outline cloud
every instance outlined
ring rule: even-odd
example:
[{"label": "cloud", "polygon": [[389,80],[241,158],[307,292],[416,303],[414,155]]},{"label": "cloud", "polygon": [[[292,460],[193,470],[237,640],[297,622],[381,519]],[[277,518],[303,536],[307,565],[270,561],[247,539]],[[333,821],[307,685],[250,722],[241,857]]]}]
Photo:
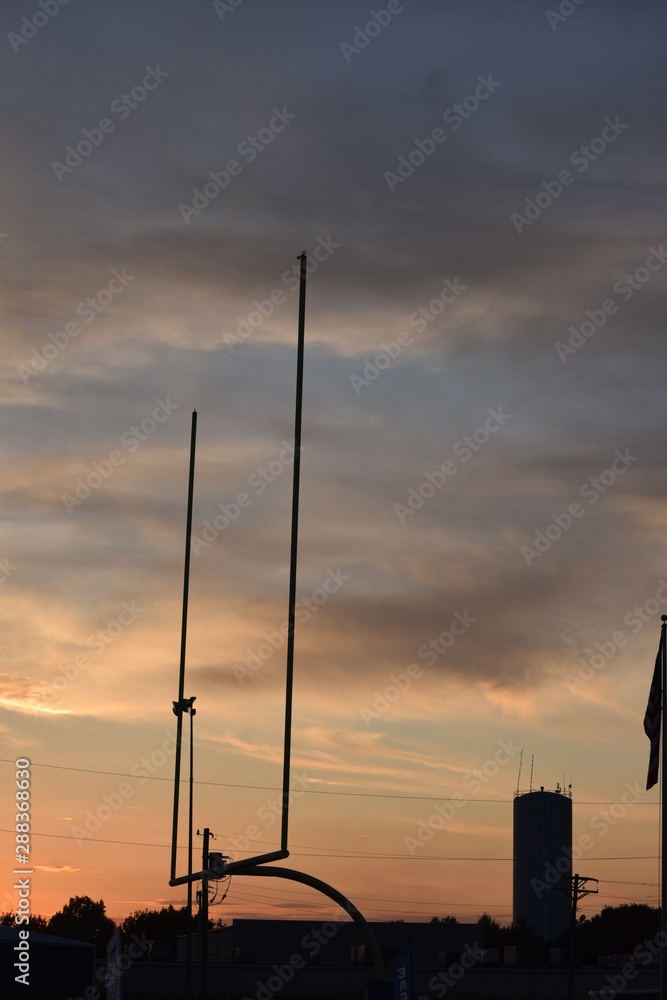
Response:
[{"label": "cloud", "polygon": [[48,715],[58,715],[69,714],[68,710],[44,703],[39,696],[40,687],[37,682],[30,678],[6,674],[0,674],[0,705],[7,709],[32,714],[36,712]]},{"label": "cloud", "polygon": [[[242,785],[280,783],[293,464],[268,475],[293,435],[297,299],[293,270],[298,252],[333,247],[308,278],[297,597],[304,608],[332,572],[349,578],[296,624],[294,761],[320,789],[443,794],[501,738],[535,742],[547,769],[570,753],[585,785],[613,798],[617,777],[639,767],[644,691],[656,652],[664,562],[664,267],[636,279],[655,245],[666,140],[651,99],[663,87],[663,4],[582,6],[556,30],[523,3],[414,4],[348,63],[339,49],[359,20],[358,4],[342,0],[319,11],[310,3],[268,7],[260,29],[243,3],[221,22],[211,3],[185,12],[178,5],[117,3],[112,10],[66,7],[0,69],[7,96],[3,267],[0,272],[6,355],[0,386],[4,435],[0,577],[5,559],[18,568],[0,581],[3,669],[0,686],[5,746],[59,764],[113,771],[118,744],[144,754],[132,732],[174,725],[170,702],[177,696],[190,414],[199,411],[193,532],[208,543],[192,556],[187,644],[187,688],[198,696],[195,725],[202,776],[234,762]],[[59,183],[52,167],[157,60],[170,76]],[[234,157],[244,168],[186,225],[178,209]],[[442,116],[489,74],[502,85],[454,129]],[[615,117],[629,126],[581,171],[569,158]],[[80,814],[96,809],[108,779],[66,771]],[[250,160],[238,149],[270,121],[275,106],[297,116]],[[369,726],[362,716],[413,663],[422,672]],[[566,683],[621,631],[628,638],[581,689]],[[134,433],[166,397],[177,405],[172,415],[142,439]],[[541,193],[538,215],[518,233],[511,217]],[[430,154],[407,156],[443,124],[449,136]],[[143,899],[161,899],[162,877],[145,869]],[[490,409],[512,415],[478,447]],[[609,482],[614,455],[627,449],[638,460]],[[392,193],[383,175],[401,162],[413,167]],[[168,807],[156,798],[142,815],[159,829]],[[121,632],[114,625],[126,603],[143,609]],[[575,179],[555,196],[545,189],[567,167]],[[618,306],[593,332],[588,325],[611,296]],[[439,298],[447,280],[467,286],[452,303]],[[120,292],[108,292],[114,269],[134,276]],[[20,27],[24,9],[6,4],[8,31]],[[113,887],[119,908],[134,899],[130,883]],[[582,330],[579,346],[562,360],[556,348]],[[396,828],[368,820],[374,838],[392,838]],[[352,813],[341,808],[335,831],[348,837]],[[457,613],[475,621],[451,643]],[[46,703],[39,693],[59,678],[56,697]],[[303,799],[312,844],[319,829]],[[243,791],[233,820],[243,829]],[[130,811],[108,821],[121,832]]]},{"label": "cloud", "polygon": [[50,865],[34,865],[38,870],[50,873],[67,873],[81,871],[84,869],[71,867],[70,865]]}]

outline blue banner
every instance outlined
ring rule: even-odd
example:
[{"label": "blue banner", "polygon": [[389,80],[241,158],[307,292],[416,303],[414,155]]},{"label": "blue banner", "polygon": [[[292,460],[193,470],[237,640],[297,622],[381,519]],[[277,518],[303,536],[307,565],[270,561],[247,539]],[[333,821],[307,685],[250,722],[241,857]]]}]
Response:
[{"label": "blue banner", "polygon": [[400,954],[394,965],[394,1000],[413,1000],[412,978],[411,955],[410,944],[408,943]]}]

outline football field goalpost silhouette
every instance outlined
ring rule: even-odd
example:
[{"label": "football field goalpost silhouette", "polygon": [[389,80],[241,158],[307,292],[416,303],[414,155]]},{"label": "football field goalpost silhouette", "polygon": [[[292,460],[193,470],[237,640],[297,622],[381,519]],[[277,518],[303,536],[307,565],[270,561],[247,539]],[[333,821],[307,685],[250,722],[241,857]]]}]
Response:
[{"label": "football field goalpost silhouette", "polygon": [[209,881],[232,875],[284,878],[310,886],[333,900],[345,910],[359,928],[371,956],[375,983],[369,983],[369,996],[384,996],[389,985],[385,977],[383,958],[373,931],[363,916],[350,900],[329,884],[306,873],[269,864],[289,857],[288,838],[294,650],[298,533],[305,323],[305,298],[307,267],[307,256],[304,251],[299,257],[300,269],[296,390],[289,590],[283,767],[280,849],[237,861],[226,861],[218,855],[212,865],[213,854],[208,857],[208,866],[192,873],[192,759],[191,764],[189,853],[188,874],[177,875],[177,844],[179,820],[179,794],[181,778],[181,757],[184,713],[193,712],[191,699],[184,699],[188,601],[197,418],[196,409],[192,415],[181,636],[178,701],[173,703],[177,721],[171,854],[170,886],[190,885],[201,880],[206,893]]}]

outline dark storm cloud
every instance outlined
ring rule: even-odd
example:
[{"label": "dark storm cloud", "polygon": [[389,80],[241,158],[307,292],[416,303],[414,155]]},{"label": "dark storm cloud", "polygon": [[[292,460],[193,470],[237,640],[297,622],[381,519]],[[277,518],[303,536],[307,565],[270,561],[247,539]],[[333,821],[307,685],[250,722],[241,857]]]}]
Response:
[{"label": "dark storm cloud", "polygon": [[[195,534],[246,490],[253,503],[196,558],[202,585],[223,589],[230,574],[238,599],[262,598],[266,621],[277,617],[284,577],[291,469],[256,496],[247,483],[291,439],[293,370],[294,282],[283,280],[301,250],[332,242],[336,247],[309,280],[310,341],[307,360],[301,569],[306,593],[329,566],[350,569],[352,580],[311,625],[374,648],[377,671],[391,656],[407,661],[457,607],[481,607],[480,624],[448,662],[463,675],[522,683],[537,676],[530,660],[541,606],[565,607],[573,590],[588,586],[587,563],[634,579],[646,531],[640,506],[662,490],[660,322],[666,273],[659,270],[625,299],[613,287],[661,245],[656,212],[665,139],[654,110],[662,75],[664,10],[658,4],[583,6],[553,31],[541,7],[518,4],[406,4],[398,19],[347,61],[341,49],[368,13],[355,3],[270,5],[246,2],[220,20],[212,4],[67,7],[6,62],[8,135],[7,267],[1,280],[14,362],[7,374],[13,404],[4,408],[15,472],[5,502],[29,521],[44,518],[69,541],[63,564],[80,567],[92,543],[134,553],[132,567],[146,593],[156,594],[155,567],[177,568],[190,409],[201,410]],[[550,550],[528,567],[519,551],[626,447],[638,455],[636,466]],[[500,406],[512,417],[431,500],[400,524],[394,509]],[[127,268],[134,281],[43,370],[23,380],[18,369],[108,283],[114,268]],[[175,415],[134,453],[124,453],[121,438],[165,396],[179,405]],[[223,339],[277,288],[285,300],[246,342],[229,352]],[[120,447],[124,463],[69,513],[61,498]],[[106,115],[115,127],[60,180],[53,165]],[[412,338],[401,354],[357,393],[351,379],[404,329]],[[556,349],[613,295],[617,309],[563,361]],[[181,209],[234,157],[242,169],[185,222]],[[158,65],[165,79],[125,115],[112,107]],[[420,328],[414,318],[437,302],[445,279],[462,283],[465,294]],[[252,159],[238,150],[272,121],[284,124]],[[539,213],[518,230],[511,218],[540,194]],[[25,7],[7,4],[2,17],[6,32],[20,24]],[[464,118],[454,109],[481,86],[489,91]],[[438,127],[448,128],[447,140],[408,160]],[[579,152],[606,129],[605,150],[589,159]],[[574,179],[555,194],[554,179],[567,168]],[[45,560],[46,591],[55,568]],[[605,533],[617,539],[612,560]],[[405,176],[389,185],[402,162]]]},{"label": "dark storm cloud", "polygon": [[[41,46],[37,80],[32,47],[20,53],[10,71],[27,76],[22,101],[39,115],[41,140],[26,164],[43,182],[54,181],[45,220],[61,227],[67,217],[64,243],[78,242],[77,217],[92,195],[97,203],[97,223],[106,238],[98,253],[109,254],[108,238],[132,241],[128,259],[136,267],[141,257],[188,280],[192,270],[215,281],[251,282],[250,275],[274,278],[277,242],[299,244],[304,235],[331,231],[333,221],[347,252],[331,277],[351,295],[393,297],[421,290],[432,281],[433,265],[463,269],[474,283],[494,287],[525,267],[533,275],[567,259],[576,269],[579,254],[594,252],[593,237],[576,233],[575,221],[601,199],[614,197],[616,216],[636,195],[638,158],[649,189],[664,143],[654,128],[649,94],[659,85],[657,62],[628,66],[628,32],[638,28],[638,15],[617,5],[605,25],[604,46],[590,47],[601,31],[588,10],[577,11],[577,21],[552,34],[540,10],[480,3],[472,21],[460,5],[412,7],[349,66],[339,55],[339,42],[358,20],[359,5],[345,4],[316,13],[302,5],[292,5],[290,18],[263,5],[259,30],[257,5],[242,7],[221,23],[208,3],[188,11],[185,24],[174,5],[126,9],[128,42],[119,47],[122,31],[92,31],[93,13],[78,23],[68,10],[30,45]],[[44,125],[63,150],[81,129],[65,130],[70,121],[89,128],[115,95],[132,86],[134,59],[150,42],[171,77],[60,186],[44,153]],[[568,162],[569,153],[598,134],[606,117],[626,113],[630,131],[553,206],[550,215],[518,239],[508,217]],[[244,137],[261,127],[274,106],[290,105],[297,118],[188,228],[182,224],[177,208],[233,155]],[[415,141],[441,122],[443,112],[469,93],[479,74],[495,73],[503,86],[421,167],[391,194],[382,176]],[[91,85],[77,91],[58,75],[38,102],[29,87],[43,87],[50,62],[54,70],[67,47]],[[307,87],[275,50],[298,53]],[[131,235],[119,233],[117,203],[131,207]],[[419,38],[420,63],[406,58]],[[442,20],[440,34],[428,30],[434,17]],[[262,213],[261,241],[253,222]],[[211,61],[222,46],[224,65]],[[113,61],[98,58],[115,46]],[[88,232],[86,254],[96,249]],[[171,33],[177,24],[182,34],[177,43]],[[250,52],[253,72],[244,75]],[[465,54],[457,43],[466,36]]]}]

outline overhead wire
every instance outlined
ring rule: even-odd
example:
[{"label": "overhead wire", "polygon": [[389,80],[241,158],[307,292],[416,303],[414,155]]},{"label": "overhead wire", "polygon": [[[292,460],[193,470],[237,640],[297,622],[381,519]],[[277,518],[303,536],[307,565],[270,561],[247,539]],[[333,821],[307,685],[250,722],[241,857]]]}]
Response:
[{"label": "overhead wire", "polygon": [[[298,790],[308,794],[336,796],[399,799],[421,801],[436,801],[448,797],[445,795],[416,795],[399,793],[360,791],[337,791],[329,789],[306,788]],[[84,768],[59,764],[53,764],[31,761],[30,766],[112,776],[136,778],[140,777],[142,781],[149,780],[173,783],[173,778],[166,776],[150,775],[90,768]],[[195,785],[278,792],[282,792],[282,788],[277,786],[213,781],[195,779]],[[515,798],[477,798],[468,800],[468,804],[483,804],[488,803],[511,804]],[[584,806],[618,805],[617,801],[587,800],[573,800],[573,807]],[[649,802],[635,802],[632,806],[658,807],[659,803]],[[0,762],[5,762],[14,765],[15,761],[8,758],[0,758]],[[181,779],[181,784],[186,784],[189,779]]]},{"label": "overhead wire", "polygon": [[[484,857],[417,855],[411,856],[402,854],[366,853],[358,853],[350,855],[343,855],[339,853],[307,853],[290,851],[290,857],[338,858],[340,860],[386,860],[419,861],[482,862],[500,862],[507,863],[515,861],[514,857]],[[106,843],[127,846],[139,846],[155,848],[169,848],[171,845],[146,842],[123,841],[110,839],[86,837],[84,842],[93,843]],[[611,856],[589,857],[590,861],[654,860],[656,855],[635,855],[631,856]],[[33,830],[30,835],[72,840],[81,842],[83,838],[70,835],[38,832]],[[8,828],[0,828],[0,833],[14,834],[15,831]],[[178,849],[187,850],[187,845],[178,845]],[[250,852],[241,850],[240,854],[250,854]]]},{"label": "overhead wire", "polygon": [[[334,858],[341,860],[380,860],[508,863],[513,861],[513,857],[473,857],[430,855],[408,856],[407,855],[346,849],[332,849],[315,845],[294,845],[299,850],[290,852],[291,857]],[[308,788],[302,791],[310,794],[423,801],[435,801],[447,796],[411,795],[400,793],[341,791]],[[31,766],[83,773],[135,778],[140,777],[144,780],[172,782],[172,777],[113,771],[31,761]],[[197,785],[277,792],[282,790],[276,786],[197,780]],[[170,845],[165,844],[87,837],[86,841],[113,845],[169,849]],[[244,887],[244,897],[248,902],[259,901],[269,902],[279,898],[298,904],[298,899],[276,894],[255,896]],[[604,856],[588,859],[594,861],[655,860],[656,855],[636,855],[632,856]],[[429,906],[428,902],[385,899],[374,897],[357,897],[368,902],[393,902],[402,906]],[[634,902],[651,902],[651,897],[637,898],[615,895],[603,891],[599,895],[606,899],[628,900]],[[32,836],[82,841],[82,837],[33,831]],[[659,883],[625,880],[605,880],[605,883],[656,887]],[[473,804],[510,804],[514,799],[485,799],[472,799]],[[438,907],[446,906],[462,909],[467,908],[478,910],[483,904],[438,903]],[[613,805],[617,803],[597,800],[576,802],[572,805]],[[392,912],[389,908],[365,907],[371,912]],[[500,909],[504,904],[486,904],[483,909]],[[220,838],[234,840],[231,834],[218,834]],[[10,758],[0,758],[0,762],[15,764]],[[15,833],[12,829],[0,828],[0,833]],[[657,806],[657,803],[636,803],[636,805]],[[187,850],[186,845],[178,845],[178,849]],[[249,855],[251,851],[240,851],[237,853]],[[311,910],[315,904],[311,902],[306,904]],[[424,914],[411,912],[410,916],[419,916]],[[254,841],[254,843],[272,843],[268,841]]]}]

